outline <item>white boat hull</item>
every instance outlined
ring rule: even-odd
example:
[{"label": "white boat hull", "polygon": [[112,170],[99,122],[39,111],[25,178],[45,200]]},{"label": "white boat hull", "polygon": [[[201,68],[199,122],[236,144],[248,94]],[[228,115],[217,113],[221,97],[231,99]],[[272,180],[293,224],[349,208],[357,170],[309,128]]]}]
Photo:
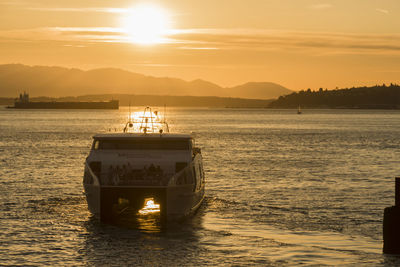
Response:
[{"label": "white boat hull", "polygon": [[[90,180],[90,183],[85,183],[84,177],[84,188],[89,211],[102,221],[111,221],[119,216],[118,206],[123,199],[130,209],[137,211],[143,207],[145,198],[153,198],[156,203],[160,205],[160,215],[168,220],[180,219],[194,213],[202,203],[205,193],[205,182],[188,184],[179,184],[179,176],[173,177],[168,185],[145,186],[139,185],[125,185],[121,186],[111,185],[101,185],[97,176],[93,173],[87,163],[85,169],[85,174],[86,180]],[[196,160],[182,171],[187,173],[191,171]],[[200,156],[197,160],[201,160]]]}]

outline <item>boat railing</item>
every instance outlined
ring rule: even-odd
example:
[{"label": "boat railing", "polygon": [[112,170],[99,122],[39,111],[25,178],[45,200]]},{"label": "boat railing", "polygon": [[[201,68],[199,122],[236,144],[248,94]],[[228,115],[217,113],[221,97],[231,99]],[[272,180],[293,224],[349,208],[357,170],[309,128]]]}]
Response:
[{"label": "boat railing", "polygon": [[170,175],[165,174],[161,176],[152,176],[134,177],[130,176],[126,177],[122,177],[114,176],[112,180],[109,179],[105,181],[104,185],[117,186],[166,186],[168,183]]},{"label": "boat railing", "polygon": [[103,171],[96,175],[88,163],[85,163],[88,172],[92,179],[93,180],[87,183],[92,184],[106,186],[160,186],[175,185],[194,184],[194,178],[193,169],[196,158],[201,156],[198,152],[194,157],[194,160],[181,170],[174,174],[168,172],[164,172],[160,169],[156,167],[139,169],[131,169],[127,170],[122,168],[114,168],[110,167],[109,171]]},{"label": "boat railing", "polygon": [[143,168],[135,169],[128,165],[118,166],[120,165],[114,166],[110,165],[108,170],[101,172],[99,181],[101,185],[108,186],[166,186],[173,174],[164,171],[158,166],[151,164],[149,167],[145,166]]}]

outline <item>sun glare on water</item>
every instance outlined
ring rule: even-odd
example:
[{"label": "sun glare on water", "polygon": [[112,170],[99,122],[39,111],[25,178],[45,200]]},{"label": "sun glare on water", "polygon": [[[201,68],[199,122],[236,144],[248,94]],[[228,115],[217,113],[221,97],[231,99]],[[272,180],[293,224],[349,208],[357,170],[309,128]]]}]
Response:
[{"label": "sun glare on water", "polygon": [[169,15],[166,10],[158,6],[145,4],[147,5],[140,5],[127,9],[127,10],[121,20],[121,26],[124,33],[128,36],[129,40],[133,43],[145,45],[149,45],[161,43],[165,42],[166,36],[170,30],[171,25],[171,21]]},{"label": "sun glare on water", "polygon": [[133,114],[129,114],[128,120],[131,125],[127,131],[127,132],[150,133],[159,133],[162,128],[163,130],[163,124],[162,119],[163,119],[158,111],[150,111],[152,110],[148,108],[143,112],[134,112]]}]

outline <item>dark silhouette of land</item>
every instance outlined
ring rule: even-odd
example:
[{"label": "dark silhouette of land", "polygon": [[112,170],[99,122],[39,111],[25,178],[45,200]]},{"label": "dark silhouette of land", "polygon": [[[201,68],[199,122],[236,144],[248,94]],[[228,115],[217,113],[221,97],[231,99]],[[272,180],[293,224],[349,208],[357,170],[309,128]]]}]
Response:
[{"label": "dark silhouette of land", "polygon": [[[109,94],[103,95],[89,95],[74,97],[62,97],[58,98],[42,97],[31,97],[30,102],[49,102],[53,101],[60,102],[94,101],[107,101],[112,99],[119,100],[119,106],[128,106],[129,104],[133,106],[143,106],[147,105],[152,106],[161,106],[165,105],[169,106],[186,107],[214,107],[261,108],[266,106],[273,100],[251,99],[232,98],[214,97],[179,96],[167,96],[145,95]],[[6,105],[13,106],[15,98],[0,98],[0,105]]]},{"label": "dark silhouette of land", "polygon": [[383,109],[400,109],[400,86],[396,84],[391,84],[390,86],[382,85],[378,85],[370,87],[359,87],[331,90],[325,90],[321,88],[317,91],[313,91],[309,89],[305,91],[304,90],[280,97],[276,100],[271,102],[268,106],[270,108],[296,108],[300,106],[303,108],[338,108]]},{"label": "dark silhouette of land", "polygon": [[277,84],[268,82],[248,83],[239,86],[228,88],[224,88],[218,85],[200,79],[188,82],[180,79],[165,77],[161,78],[149,76],[112,68],[96,69],[87,71],[58,67],[36,66],[29,66],[18,64],[9,64],[5,65],[0,65],[0,97],[16,97],[25,90],[31,97],[38,96],[60,97],[69,96],[107,94],[151,95],[190,96],[206,96],[229,97],[255,99],[272,99],[292,92],[292,91]]},{"label": "dark silhouette of land", "polygon": [[298,92],[294,92],[277,84],[265,82],[250,82],[236,87],[224,88],[210,82],[202,80],[196,80],[188,82],[180,79],[165,77],[161,78],[143,75],[119,69],[107,68],[86,71],[59,67],[33,66],[28,66],[20,64],[0,65],[0,105],[12,105],[16,97],[25,91],[31,95],[31,101],[108,101],[112,99],[119,100],[120,105],[145,105],[160,106],[165,104],[169,106],[216,107],[241,107],[298,108],[347,108],[386,109],[400,109],[400,86],[396,84],[384,85],[378,85],[370,87],[357,87],[331,90],[321,89],[314,91],[309,89]]}]

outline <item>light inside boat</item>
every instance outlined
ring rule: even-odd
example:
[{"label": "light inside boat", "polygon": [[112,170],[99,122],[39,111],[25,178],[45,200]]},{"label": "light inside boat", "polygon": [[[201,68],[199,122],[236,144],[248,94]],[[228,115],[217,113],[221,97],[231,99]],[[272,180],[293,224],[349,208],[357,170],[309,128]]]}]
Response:
[{"label": "light inside boat", "polygon": [[160,204],[157,204],[155,203],[153,198],[146,198],[144,202],[145,203],[143,208],[138,211],[140,215],[146,215],[154,213],[160,212]]}]

